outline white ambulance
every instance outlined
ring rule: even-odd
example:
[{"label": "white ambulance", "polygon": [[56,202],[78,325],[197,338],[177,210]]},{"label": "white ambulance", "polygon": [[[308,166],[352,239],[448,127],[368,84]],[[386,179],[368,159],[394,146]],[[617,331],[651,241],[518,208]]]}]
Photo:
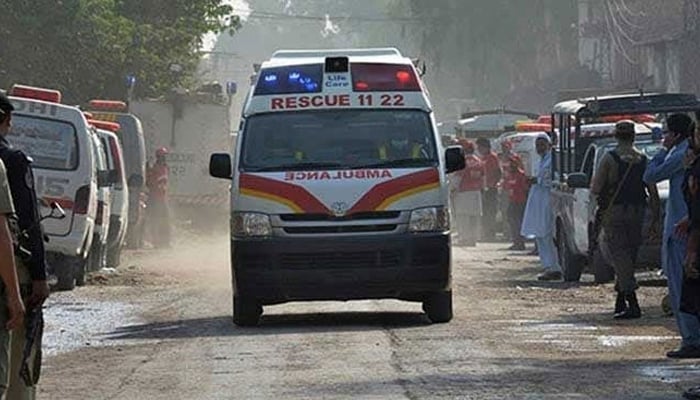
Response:
[{"label": "white ambulance", "polygon": [[[74,288],[76,277],[84,267],[92,243],[97,207],[97,187],[98,182],[95,161],[91,146],[92,135],[84,115],[78,108],[60,104],[61,92],[19,85],[15,85],[9,92],[10,99],[16,109],[13,113],[13,126],[8,139],[14,146],[24,151],[33,161],[33,169],[38,198],[49,204],[55,202],[64,208],[68,216],[61,220],[46,220],[42,226],[50,241],[46,244],[47,258],[50,268],[58,279],[57,288],[67,290]],[[43,215],[50,213],[50,209],[43,209],[39,211]]]},{"label": "white ambulance", "polygon": [[293,301],[379,299],[389,298],[420,302],[432,323],[452,320],[451,261],[447,174],[465,168],[462,147],[443,148],[427,92],[411,60],[401,55],[397,49],[368,49],[362,50],[280,51],[262,65],[256,83],[248,97],[233,157],[228,154],[213,154],[209,170],[214,177],[232,180],[231,242],[233,283],[233,320],[238,325],[258,324],[263,306]]},{"label": "white ambulance", "polygon": [[[91,249],[89,253],[86,271],[91,272],[98,271],[106,266],[108,239],[111,205],[111,195],[113,183],[109,168],[108,162],[107,149],[101,139],[99,130],[91,125],[92,148],[98,180],[97,205],[94,234]],[[76,277],[78,285],[84,285],[85,271],[81,271]]]},{"label": "white ambulance", "polygon": [[129,195],[122,147],[117,135],[121,128],[120,124],[110,122],[94,120],[89,122],[96,127],[99,136],[106,150],[108,168],[113,185],[111,189],[110,200],[109,222],[106,265],[111,268],[119,267],[121,260],[121,252],[125,242],[128,225],[128,201]]}]

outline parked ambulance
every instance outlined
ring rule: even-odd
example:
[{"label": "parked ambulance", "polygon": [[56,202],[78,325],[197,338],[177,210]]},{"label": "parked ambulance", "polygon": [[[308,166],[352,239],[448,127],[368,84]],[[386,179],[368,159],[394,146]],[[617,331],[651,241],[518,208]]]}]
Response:
[{"label": "parked ambulance", "polygon": [[147,160],[143,126],[140,119],[128,111],[128,106],[125,102],[109,100],[90,100],[88,107],[89,111],[93,114],[95,119],[103,121],[119,123],[120,127],[118,134],[123,150],[124,162],[127,183],[134,207],[129,207],[129,228],[127,232],[127,238],[128,246],[134,248],[140,248],[142,244],[142,236],[144,216],[144,208],[138,205],[145,191],[146,165]]},{"label": "parked ambulance", "polygon": [[117,135],[120,129],[120,124],[102,121],[90,121],[96,128],[106,152],[108,168],[113,185],[111,188],[110,199],[109,223],[106,262],[107,267],[114,268],[120,266],[121,252],[125,242],[128,225],[128,215],[129,195],[124,164],[123,150]]},{"label": "parked ambulance", "polygon": [[[58,279],[57,288],[62,289],[72,289],[75,285],[76,277],[84,268],[92,242],[97,208],[97,190],[98,182],[92,145],[92,133],[82,112],[77,108],[61,104],[61,92],[19,85],[15,85],[9,92],[10,98],[16,110],[13,114],[13,126],[8,139],[12,145],[23,150],[33,161],[32,165],[38,198],[43,199],[48,205],[55,201],[66,211],[67,217],[61,220],[51,219],[44,222],[44,230],[49,239],[46,248],[49,266]],[[41,209],[41,215],[50,214],[50,209]]]},{"label": "parked ambulance", "polygon": [[264,306],[293,301],[381,299],[399,299],[421,303],[431,322],[448,322],[452,317],[450,234],[447,174],[465,168],[462,147],[443,148],[427,92],[412,62],[395,49],[366,49],[362,50],[279,51],[262,65],[246,104],[234,154],[213,154],[209,168],[212,176],[231,180],[231,239],[233,286],[233,321],[239,325],[257,325]]}]

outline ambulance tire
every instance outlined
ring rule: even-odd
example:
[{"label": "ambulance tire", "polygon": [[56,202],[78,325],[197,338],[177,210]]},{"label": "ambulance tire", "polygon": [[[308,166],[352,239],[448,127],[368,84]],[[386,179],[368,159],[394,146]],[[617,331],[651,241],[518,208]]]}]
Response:
[{"label": "ambulance tire", "polygon": [[423,302],[423,310],[426,314],[429,320],[433,323],[446,323],[452,320],[453,316],[452,291],[445,291],[443,292],[438,292],[430,294]]},{"label": "ambulance tire", "polygon": [[118,268],[121,263],[121,259],[122,247],[118,245],[114,246],[109,246],[107,252],[107,257],[106,266],[110,268]]},{"label": "ambulance tire", "polygon": [[55,271],[56,279],[57,277],[56,289],[60,291],[70,291],[75,289],[76,283],[76,270],[77,268],[75,263],[66,262],[65,264],[58,267]]},{"label": "ambulance tire", "polygon": [[263,311],[262,306],[252,299],[242,298],[238,296],[234,296],[233,301],[233,320],[234,324],[240,327],[254,327],[258,325]]},{"label": "ambulance tire", "polygon": [[560,266],[562,270],[563,277],[565,282],[579,282],[583,271],[584,264],[580,258],[570,249],[566,236],[560,226],[557,230],[557,240],[556,242],[559,255]]},{"label": "ambulance tire", "polygon": [[80,260],[75,266],[75,285],[79,287],[85,286],[86,280],[86,260]]}]

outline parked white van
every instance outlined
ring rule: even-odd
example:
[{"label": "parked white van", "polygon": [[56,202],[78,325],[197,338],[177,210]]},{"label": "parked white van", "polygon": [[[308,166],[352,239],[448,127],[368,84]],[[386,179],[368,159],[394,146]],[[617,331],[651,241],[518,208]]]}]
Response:
[{"label": "parked white van", "polygon": [[[97,207],[95,219],[95,226],[92,244],[88,257],[86,272],[98,271],[106,266],[107,242],[110,218],[111,206],[110,202],[112,181],[108,167],[106,150],[96,128],[91,126],[92,149],[95,159],[95,167],[98,178]],[[85,274],[82,270],[76,277],[78,286],[84,284]]]},{"label": "parked white van", "polygon": [[121,253],[125,241],[128,224],[128,189],[124,164],[123,150],[116,133],[120,130],[120,124],[101,121],[91,121],[98,129],[98,133],[106,151],[108,168],[112,184],[110,198],[110,216],[107,242],[106,267],[116,268],[120,265]]},{"label": "parked white van", "polygon": [[[36,182],[37,197],[44,200],[46,204],[57,203],[66,211],[67,217],[61,220],[50,219],[44,222],[44,230],[49,239],[46,248],[49,267],[58,280],[57,288],[67,290],[74,288],[76,276],[83,270],[92,243],[97,207],[97,175],[91,141],[92,135],[82,111],[75,107],[60,104],[61,92],[20,85],[15,85],[9,92],[9,97],[16,109],[13,115],[13,126],[8,139],[12,145],[24,151],[33,161],[32,166]],[[51,213],[50,209],[41,207],[41,215]]]}]

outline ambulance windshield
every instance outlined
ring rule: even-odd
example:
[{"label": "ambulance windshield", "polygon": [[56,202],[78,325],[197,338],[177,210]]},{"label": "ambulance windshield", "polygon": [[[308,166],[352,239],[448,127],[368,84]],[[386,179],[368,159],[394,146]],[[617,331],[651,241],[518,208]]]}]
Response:
[{"label": "ambulance windshield", "polygon": [[78,154],[77,137],[75,127],[69,122],[18,115],[13,115],[11,131],[7,138],[10,143],[17,148],[22,150],[33,159],[33,167],[37,168],[59,170],[75,170],[78,165]]},{"label": "ambulance windshield", "polygon": [[275,172],[295,170],[321,170],[377,168],[419,168],[439,165],[430,116],[423,111],[413,110],[398,111],[392,110],[344,110],[340,111],[318,111],[265,114],[254,116],[247,120],[242,150],[241,169],[248,172]]}]

